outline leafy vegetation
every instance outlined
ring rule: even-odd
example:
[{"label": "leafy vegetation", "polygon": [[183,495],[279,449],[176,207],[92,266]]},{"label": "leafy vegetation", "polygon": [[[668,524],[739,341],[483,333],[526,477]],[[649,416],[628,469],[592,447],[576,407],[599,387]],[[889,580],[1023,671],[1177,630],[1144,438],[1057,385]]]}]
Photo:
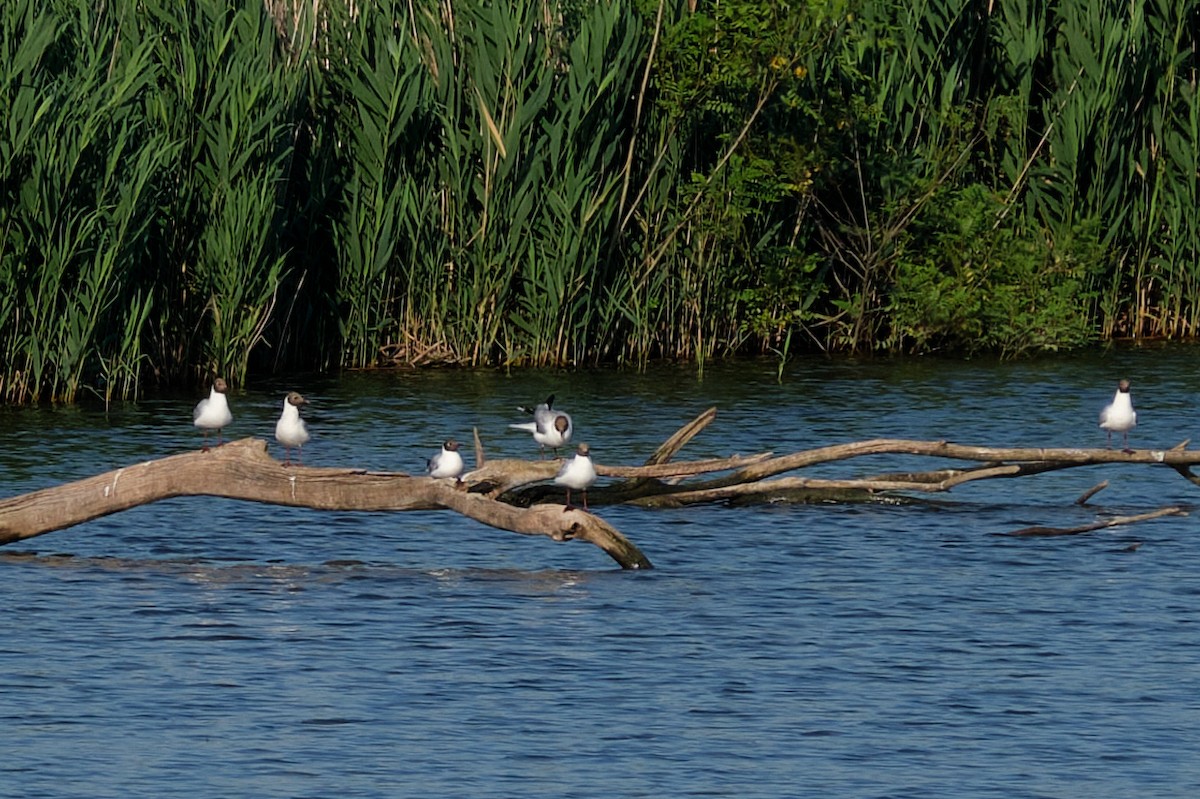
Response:
[{"label": "leafy vegetation", "polygon": [[958,0],[721,0],[522,0],[502,4],[385,0],[374,4],[137,0],[11,0],[0,11],[0,393],[6,401],[73,401],[83,389],[108,398],[133,395],[150,380],[177,383],[295,368],[367,367],[394,362],[551,365],[710,358],[804,349],[1028,353],[1121,336],[1195,336],[1200,322],[1200,0],[1146,0],[1114,5],[1071,0],[1026,0],[989,4]]}]

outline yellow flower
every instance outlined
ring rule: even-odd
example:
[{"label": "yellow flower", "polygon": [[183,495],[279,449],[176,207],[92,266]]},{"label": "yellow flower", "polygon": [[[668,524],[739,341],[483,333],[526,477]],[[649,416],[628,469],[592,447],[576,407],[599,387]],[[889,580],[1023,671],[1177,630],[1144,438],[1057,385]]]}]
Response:
[{"label": "yellow flower", "polygon": [[779,70],[786,66],[787,62],[787,59],[781,55],[777,55],[770,61],[770,67],[774,70]]},{"label": "yellow flower", "polygon": [[798,66],[794,69],[794,74],[797,79],[804,79],[807,75],[808,71],[806,67],[802,65]]}]

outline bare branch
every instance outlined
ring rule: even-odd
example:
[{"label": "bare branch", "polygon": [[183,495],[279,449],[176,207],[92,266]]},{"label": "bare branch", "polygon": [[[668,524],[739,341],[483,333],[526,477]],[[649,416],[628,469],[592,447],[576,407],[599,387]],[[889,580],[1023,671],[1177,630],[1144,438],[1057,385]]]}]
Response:
[{"label": "bare branch", "polygon": [[1200,486],[1200,476],[1198,476],[1192,472],[1188,465],[1182,464],[1175,464],[1171,467],[1178,473],[1190,482],[1196,485]]},{"label": "bare branch", "polygon": [[649,466],[668,462],[684,446],[707,427],[716,417],[717,409],[713,407],[708,409],[684,426],[663,443],[646,461],[644,465]]},{"label": "bare branch", "polygon": [[1077,499],[1075,500],[1075,504],[1083,506],[1096,494],[1109,486],[1109,480],[1104,480],[1086,491]]},{"label": "bare branch", "polygon": [[1067,528],[1058,528],[1039,526],[1029,527],[1006,533],[996,534],[1021,537],[1044,537],[1074,535],[1122,525],[1126,525],[1158,518],[1169,515],[1188,515],[1180,507],[1168,507],[1156,511],[1130,516],[1119,517],[1090,524]]},{"label": "bare branch", "polygon": [[1171,466],[1200,464],[1200,451],[1180,450],[1139,450],[1133,451],[1081,448],[1000,448],[954,444],[944,441],[927,441],[896,439],[875,439],[807,450],[771,459],[740,470],[728,478],[730,483],[751,481],[822,463],[870,455],[893,454],[917,455],[1000,464],[1011,461],[1024,462],[1044,462],[1055,468],[1112,463],[1164,464]]},{"label": "bare branch", "polygon": [[475,455],[475,463],[477,469],[483,467],[486,461],[486,457],[479,433],[478,427],[473,427],[473,435]]}]

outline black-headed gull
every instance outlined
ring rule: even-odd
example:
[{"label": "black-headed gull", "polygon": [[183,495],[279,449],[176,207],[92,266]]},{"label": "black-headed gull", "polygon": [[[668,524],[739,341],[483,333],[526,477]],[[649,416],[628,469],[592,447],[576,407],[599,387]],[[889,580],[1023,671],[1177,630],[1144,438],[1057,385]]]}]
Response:
[{"label": "black-headed gull", "polygon": [[310,436],[304,421],[300,416],[299,411],[300,406],[307,404],[307,400],[297,392],[293,391],[287,394],[283,402],[282,412],[275,429],[275,436],[278,442],[285,447],[286,455],[285,465],[290,465],[290,450],[296,447],[298,463],[301,459],[301,448],[309,440]]},{"label": "black-headed gull", "polygon": [[224,427],[230,424],[232,420],[232,415],[226,398],[227,386],[226,381],[219,377],[214,380],[209,397],[198,402],[194,409],[194,425],[202,430],[204,434],[204,440],[201,451],[208,451],[207,437],[210,430],[216,430],[218,438],[218,447],[221,443],[221,433]]},{"label": "black-headed gull", "polygon": [[575,455],[563,464],[554,480],[556,484],[564,486],[566,490],[566,504],[564,511],[572,509],[571,500],[571,489],[582,491],[583,509],[588,511],[587,502],[587,488],[595,483],[597,476],[590,455],[590,451],[587,443],[581,443],[578,447]]},{"label": "black-headed gull", "polygon": [[464,462],[458,451],[460,444],[451,438],[443,444],[441,451],[430,458],[428,462],[428,474],[434,478],[455,478],[456,484],[464,469]]},{"label": "black-headed gull", "polygon": [[523,430],[531,432],[535,441],[540,445],[542,458],[546,447],[550,447],[556,451],[569,443],[573,430],[572,419],[566,412],[553,410],[554,395],[550,395],[545,402],[533,408],[518,406],[519,410],[533,415],[535,421],[517,424],[510,424],[510,428]]},{"label": "black-headed gull", "polygon": [[1126,379],[1121,379],[1112,402],[1101,411],[1099,417],[1099,426],[1107,431],[1108,445],[1112,446],[1112,432],[1122,432],[1125,449],[1128,449],[1128,433],[1136,424],[1136,413],[1133,407],[1130,391],[1130,381]]}]

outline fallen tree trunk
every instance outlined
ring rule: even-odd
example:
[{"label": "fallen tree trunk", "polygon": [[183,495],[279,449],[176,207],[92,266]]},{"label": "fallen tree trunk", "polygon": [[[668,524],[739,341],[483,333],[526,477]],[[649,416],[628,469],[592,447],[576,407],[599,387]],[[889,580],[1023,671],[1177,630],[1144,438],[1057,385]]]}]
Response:
[{"label": "fallen tree trunk", "polygon": [[[462,485],[421,476],[341,468],[286,466],[268,456],[265,442],[248,438],[205,452],[190,452],[132,465],[97,476],[0,501],[0,546],[171,497],[204,495],[325,510],[396,511],[446,509],[496,528],[563,541],[584,540],[601,548],[625,569],[650,568],[650,561],[631,541],[594,514],[543,501],[563,496],[559,488],[548,484],[561,464],[557,461],[488,460],[476,433],[476,469],[464,476]],[[943,492],[972,481],[1032,475],[1062,469],[1115,463],[1165,465],[1200,486],[1190,468],[1200,463],[1200,451],[1187,451],[1186,442],[1169,450],[1123,450],[1067,448],[997,448],[928,441],[881,439],[829,446],[776,457],[769,453],[671,463],[678,451],[713,421],[717,410],[710,408],[675,433],[641,466],[595,465],[599,476],[622,479],[588,491],[590,505],[624,503],[648,506],[673,506],[720,501],[902,501],[907,493]],[[787,472],[831,462],[876,455],[902,455],[977,462],[974,466],[845,478],[777,477]]]},{"label": "fallen tree trunk", "polygon": [[386,511],[449,509],[490,526],[523,534],[547,536],[557,541],[578,540],[594,543],[626,569],[650,568],[650,562],[633,543],[597,516],[577,509],[565,511],[563,505],[542,505],[523,509],[507,505],[483,495],[458,489],[452,482],[399,474],[350,469],[285,466],[268,455],[265,441],[246,439],[226,444],[206,452],[191,452],[132,465],[97,476],[0,501],[0,545],[15,542],[162,499],[202,495],[327,510]]}]

